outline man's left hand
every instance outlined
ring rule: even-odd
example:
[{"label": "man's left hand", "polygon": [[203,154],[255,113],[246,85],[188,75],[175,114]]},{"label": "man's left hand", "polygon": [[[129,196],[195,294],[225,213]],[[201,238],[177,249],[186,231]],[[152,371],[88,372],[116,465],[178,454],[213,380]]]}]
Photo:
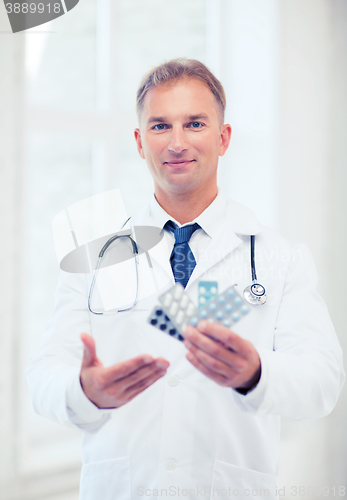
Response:
[{"label": "man's left hand", "polygon": [[184,344],[189,351],[186,356],[187,358],[197,369],[220,385],[237,389],[245,389],[250,390],[256,386],[260,378],[261,371],[261,367],[259,355],[252,343],[242,338],[228,328],[219,324],[206,321],[200,321],[196,328],[189,326],[184,330]]}]

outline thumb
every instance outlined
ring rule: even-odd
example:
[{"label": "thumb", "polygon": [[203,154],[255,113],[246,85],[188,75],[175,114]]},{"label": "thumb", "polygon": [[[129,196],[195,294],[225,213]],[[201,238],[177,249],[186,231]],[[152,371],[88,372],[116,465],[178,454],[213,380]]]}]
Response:
[{"label": "thumb", "polygon": [[99,361],[96,355],[95,341],[94,340],[91,336],[85,333],[82,333],[80,337],[84,345],[84,350],[81,369],[87,368],[99,364]]}]

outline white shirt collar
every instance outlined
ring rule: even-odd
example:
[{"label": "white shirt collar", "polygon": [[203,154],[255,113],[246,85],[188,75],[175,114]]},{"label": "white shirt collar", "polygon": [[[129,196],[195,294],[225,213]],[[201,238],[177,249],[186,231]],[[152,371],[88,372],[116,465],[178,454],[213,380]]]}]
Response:
[{"label": "white shirt collar", "polygon": [[[216,197],[210,205],[196,218],[188,223],[187,224],[190,224],[194,222],[198,223],[208,236],[213,237],[216,233],[218,226],[217,221],[221,221],[225,218],[227,211],[227,203],[219,188],[218,187],[218,192]],[[173,220],[180,228],[186,224],[182,225],[171,216],[161,207],[153,194],[152,198],[151,198],[149,207],[151,216],[156,226],[162,228],[168,220]]]}]

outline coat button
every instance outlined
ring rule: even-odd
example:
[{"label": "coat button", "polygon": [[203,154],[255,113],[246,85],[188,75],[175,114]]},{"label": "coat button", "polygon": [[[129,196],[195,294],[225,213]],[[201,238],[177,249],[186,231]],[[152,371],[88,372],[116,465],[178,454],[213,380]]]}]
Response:
[{"label": "coat button", "polygon": [[177,385],[179,382],[179,381],[176,376],[172,376],[168,378],[168,384],[173,387]]},{"label": "coat button", "polygon": [[165,465],[165,469],[170,471],[175,469],[176,468],[176,464],[174,460],[169,459],[169,460],[166,461]]}]

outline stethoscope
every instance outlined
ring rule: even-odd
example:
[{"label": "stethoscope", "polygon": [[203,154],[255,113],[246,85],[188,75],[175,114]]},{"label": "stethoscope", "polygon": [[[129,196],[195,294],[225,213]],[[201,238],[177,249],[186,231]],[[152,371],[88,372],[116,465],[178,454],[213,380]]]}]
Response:
[{"label": "stethoscope", "polygon": [[263,305],[267,300],[265,288],[264,286],[257,282],[257,278],[255,266],[255,255],[254,257],[255,249],[255,235],[250,235],[251,259],[251,264],[252,284],[245,288],[243,294],[246,301],[252,305]]},{"label": "stethoscope", "polygon": [[[88,297],[88,308],[91,313],[98,315],[108,315],[131,310],[137,304],[139,284],[138,275],[138,253],[139,255],[137,244],[130,234],[123,234],[121,235],[115,235],[108,239],[100,251],[96,267],[93,276]],[[119,238],[129,238],[131,242],[133,255],[135,260],[136,278],[136,294],[133,303],[128,307],[120,310],[102,311],[93,310],[91,307],[91,299],[93,292],[97,275],[101,265],[101,262],[105,253],[111,244]],[[257,282],[257,278],[255,266],[255,235],[250,235],[251,264],[252,284],[245,288],[243,294],[246,301],[253,306],[263,305],[266,301],[266,294],[264,286]],[[126,224],[130,219],[130,216],[123,225],[121,229],[123,229]]]},{"label": "stethoscope", "polygon": [[[106,316],[120,312],[128,311],[132,309],[137,304],[138,298],[139,283],[138,274],[138,249],[137,245],[135,241],[131,236],[131,234],[116,234],[109,238],[103,246],[98,256],[98,260],[94,271],[92,280],[88,296],[88,308],[91,313],[98,315],[104,315]],[[112,243],[113,243],[120,238],[127,238],[131,241],[132,250],[135,261],[136,283],[136,292],[134,300],[132,304],[126,308],[107,311],[101,311],[93,310],[91,306],[91,298],[93,293],[97,275],[101,265],[101,263],[105,253]],[[122,226],[121,231],[127,223],[131,217],[129,217]]]}]

